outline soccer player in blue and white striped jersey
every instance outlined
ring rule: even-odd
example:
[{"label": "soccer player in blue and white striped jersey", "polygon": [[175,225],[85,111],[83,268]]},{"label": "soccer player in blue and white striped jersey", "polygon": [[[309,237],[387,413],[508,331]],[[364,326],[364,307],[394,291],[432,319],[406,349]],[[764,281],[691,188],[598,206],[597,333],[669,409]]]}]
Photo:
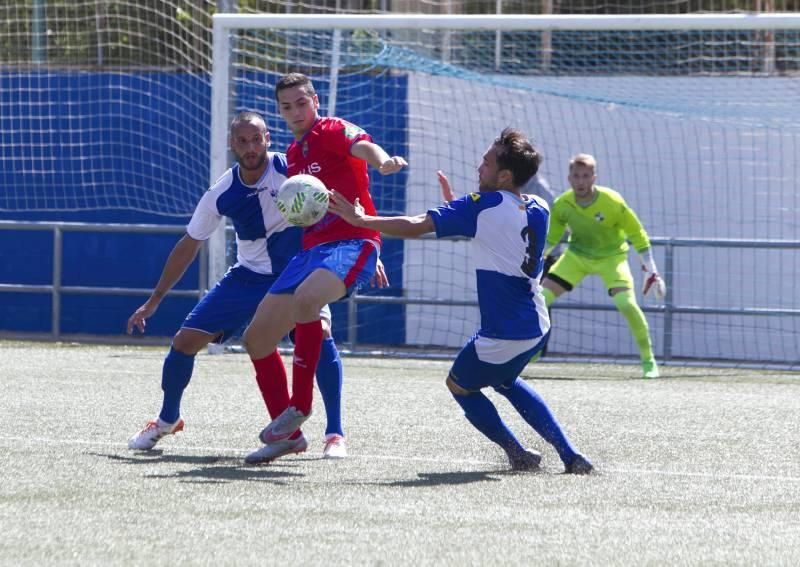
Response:
[{"label": "soccer player in blue and white striped jersey", "polygon": [[[270,138],[263,116],[252,112],[242,112],[231,123],[229,144],[239,162],[223,174],[201,198],[183,236],[174,248],[166,262],[159,280],[150,297],[128,320],[127,332],[145,331],[146,319],[154,314],[166,293],[177,283],[196,256],[202,245],[228,216],[236,229],[237,261],[188,315],[174,338],[164,362],[162,376],[163,401],[159,415],[128,441],[131,449],[151,449],[163,436],[183,430],[184,422],[180,415],[181,397],[191,378],[196,354],[211,342],[220,343],[246,324],[287,263],[300,249],[302,230],[285,221],[274,204],[274,198],[287,173],[285,154],[268,151]],[[346,455],[341,422],[341,397],[342,369],[339,355],[330,333],[330,312],[326,306],[321,313],[327,338],[323,342],[317,378],[328,416],[328,432],[325,457],[342,457]],[[299,429],[282,450],[284,454],[301,452],[307,448],[307,441]],[[264,463],[279,457],[271,452],[248,457],[248,463]],[[276,409],[274,399],[263,397],[273,419],[283,410],[283,405]],[[259,382],[259,388],[264,392],[268,386]]]},{"label": "soccer player in blue and white striped jersey", "polygon": [[539,467],[541,455],[524,447],[501,419],[495,406],[480,390],[490,386],[507,398],[524,419],[556,449],[568,473],[585,474],[592,470],[592,464],[574,449],[546,404],[531,387],[518,376],[531,359],[539,354],[547,339],[550,323],[540,285],[543,263],[543,251],[548,230],[549,210],[544,199],[521,194],[521,188],[538,171],[540,155],[520,131],[506,128],[484,154],[479,169],[479,193],[472,193],[416,216],[380,217],[366,215],[358,202],[352,204],[337,192],[333,192],[330,210],[356,226],[367,227],[398,237],[413,237],[434,231],[437,237],[466,236],[473,240],[473,257],[476,267],[478,301],[482,325],[457,356],[446,380],[448,388],[472,425],[506,452],[513,470],[533,470]]}]

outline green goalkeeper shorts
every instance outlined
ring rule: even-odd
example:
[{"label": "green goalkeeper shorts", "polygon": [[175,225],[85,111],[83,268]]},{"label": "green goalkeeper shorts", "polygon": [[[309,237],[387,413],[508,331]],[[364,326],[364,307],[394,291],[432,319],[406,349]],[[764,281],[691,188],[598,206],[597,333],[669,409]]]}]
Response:
[{"label": "green goalkeeper shorts", "polygon": [[589,258],[572,252],[569,249],[559,258],[551,268],[548,275],[555,276],[556,281],[561,280],[574,288],[587,276],[596,275],[600,276],[608,290],[615,288],[623,288],[634,289],[633,277],[627,259],[627,253],[620,254],[600,259]]}]

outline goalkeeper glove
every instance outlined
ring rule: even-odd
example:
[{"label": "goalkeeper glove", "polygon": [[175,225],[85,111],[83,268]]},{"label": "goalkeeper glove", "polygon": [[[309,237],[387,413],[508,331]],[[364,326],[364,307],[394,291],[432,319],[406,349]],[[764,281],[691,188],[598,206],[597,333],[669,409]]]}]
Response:
[{"label": "goalkeeper glove", "polygon": [[648,249],[641,254],[642,269],[645,273],[642,292],[643,296],[647,296],[651,291],[656,300],[663,300],[666,295],[666,284],[658,273],[654,260],[652,256],[652,251]]}]

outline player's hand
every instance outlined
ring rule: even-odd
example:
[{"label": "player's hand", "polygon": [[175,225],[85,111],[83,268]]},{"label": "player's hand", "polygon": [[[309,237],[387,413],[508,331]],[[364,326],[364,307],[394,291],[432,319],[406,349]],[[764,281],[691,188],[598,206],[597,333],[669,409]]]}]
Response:
[{"label": "player's hand", "polygon": [[379,258],[376,265],[376,271],[370,281],[370,287],[384,288],[389,287],[389,282],[388,278],[386,274],[384,265]]},{"label": "player's hand", "polygon": [[330,194],[328,212],[332,212],[354,226],[363,226],[363,218],[365,215],[365,211],[358,198],[356,198],[355,203],[351,203],[341,194],[337,190],[332,190]]},{"label": "player's hand", "polygon": [[452,201],[456,198],[449,181],[445,174],[441,170],[437,170],[437,175],[438,179],[441,189],[443,199],[446,204]]},{"label": "player's hand", "polygon": [[663,300],[666,295],[666,284],[657,272],[647,272],[646,268],[642,267],[645,271],[645,277],[642,292],[643,296],[648,296],[648,294],[652,292],[653,297],[658,300]]},{"label": "player's hand", "polygon": [[403,157],[397,156],[393,156],[388,159],[382,163],[378,170],[381,175],[389,175],[395,173],[399,171],[408,165],[406,161]]},{"label": "player's hand", "polygon": [[129,318],[127,324],[127,333],[132,335],[135,328],[142,334],[145,332],[146,324],[146,319],[152,316],[158,308],[158,304],[153,304],[149,299],[133,313]]}]

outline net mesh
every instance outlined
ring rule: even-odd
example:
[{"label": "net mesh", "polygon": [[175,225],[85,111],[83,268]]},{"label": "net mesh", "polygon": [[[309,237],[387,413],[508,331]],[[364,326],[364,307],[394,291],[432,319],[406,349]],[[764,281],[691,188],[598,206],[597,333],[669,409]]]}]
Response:
[{"label": "net mesh", "polygon": [[[406,155],[411,166],[403,176],[371,179],[379,210],[388,214],[417,214],[441,203],[434,171],[444,169],[458,192],[475,191],[479,157],[503,127],[510,125],[526,130],[546,155],[537,183],[557,194],[566,189],[567,163],[573,154],[586,151],[598,157],[598,183],[621,191],[654,238],[767,241],[798,241],[796,192],[786,190],[800,174],[796,158],[800,150],[800,116],[796,107],[799,33],[780,29],[773,33],[692,31],[664,33],[576,32],[488,32],[403,30],[281,31],[243,30],[233,40],[233,108],[264,110],[279,147],[291,141],[273,102],[273,86],[280,73],[299,70],[312,76],[325,114],[329,112],[332,61],[338,56],[335,114],[362,126],[392,154]],[[721,248],[713,244],[670,247],[672,303],[679,309],[665,318],[662,305],[645,303],[658,356],[786,362],[794,356],[799,335],[791,312],[799,307],[789,288],[797,268],[795,249]],[[394,294],[411,300],[407,306],[367,305],[359,309],[358,341],[400,345],[458,347],[479,325],[479,310],[468,302],[476,296],[469,244],[420,240],[394,244],[382,254],[385,263],[395,270]],[[608,299],[599,279],[590,278],[556,305],[552,352],[573,355],[635,357],[638,351],[622,318],[607,301],[608,311],[581,309]],[[665,267],[667,248],[661,243],[654,248],[659,266]],[[541,55],[543,42],[553,46],[545,67]],[[395,332],[375,330],[375,318]],[[762,293],[764,281],[770,281],[775,292]],[[755,309],[759,315],[742,316],[746,309]],[[787,311],[783,315],[765,314],[774,309]],[[420,38],[437,36],[433,45]]]},{"label": "net mesh", "polygon": [[91,211],[117,209],[172,216],[189,215],[208,180],[210,25],[213,2],[145,2],[6,2],[0,8],[0,151],[0,211]]}]

